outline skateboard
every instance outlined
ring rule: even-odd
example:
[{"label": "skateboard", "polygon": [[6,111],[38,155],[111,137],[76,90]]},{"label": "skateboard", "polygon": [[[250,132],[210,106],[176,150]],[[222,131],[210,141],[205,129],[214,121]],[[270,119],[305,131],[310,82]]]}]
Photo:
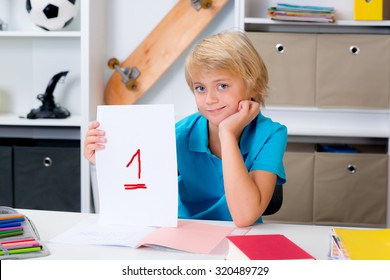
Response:
[{"label": "skateboard", "polygon": [[191,43],[204,29],[225,5],[229,0],[180,0],[176,4],[139,46],[121,63],[118,59],[114,58],[109,59],[108,63],[108,67],[114,71],[107,83],[104,94],[104,100],[106,104],[111,105],[134,104],[146,91],[150,89],[153,85],[176,60],[185,50]]}]

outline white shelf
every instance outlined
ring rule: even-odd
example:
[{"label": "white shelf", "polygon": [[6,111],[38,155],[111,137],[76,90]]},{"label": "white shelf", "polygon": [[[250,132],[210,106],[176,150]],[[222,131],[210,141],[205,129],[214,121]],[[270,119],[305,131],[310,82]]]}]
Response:
[{"label": "white shelf", "polygon": [[389,112],[385,110],[367,110],[345,109],[329,109],[309,108],[275,107],[270,106],[263,110],[263,114],[287,126],[289,135],[304,136],[360,137],[363,138],[390,138],[389,116]]},{"label": "white shelf", "polygon": [[81,116],[77,115],[69,117],[65,119],[30,119],[26,118],[25,114],[1,113],[0,114],[0,125],[5,126],[28,126],[59,127],[80,127],[82,122],[81,120]]},{"label": "white shelf", "polygon": [[322,23],[310,22],[288,21],[281,21],[273,20],[268,18],[246,17],[244,19],[244,23],[260,24],[273,25],[302,25],[306,26],[309,24],[313,26],[325,26],[329,27],[336,26],[352,26],[357,27],[361,26],[372,27],[390,27],[390,20],[380,21],[366,21],[344,20],[337,20],[333,23]]},{"label": "white shelf", "polygon": [[53,31],[49,32],[39,31],[0,31],[0,38],[5,37],[5,38],[9,37],[34,38],[62,38],[60,37],[67,38],[80,38],[81,36],[81,32],[79,31]]},{"label": "white shelf", "polygon": [[[299,5],[307,5],[330,6],[334,7],[336,12],[336,23],[330,23],[303,22],[293,21],[280,21],[272,20],[268,17],[267,10],[268,8],[276,5],[279,1],[273,0],[237,0],[235,8],[236,10],[236,24],[240,29],[248,31],[271,31],[278,32],[282,31],[293,32],[310,32],[361,33],[367,33],[390,34],[390,20],[366,20],[354,20],[353,7],[353,0],[346,1],[332,0],[328,0],[326,5],[320,0],[300,0]],[[296,0],[285,0],[284,3],[291,4],[297,4]]]},{"label": "white shelf", "polygon": [[390,34],[390,21],[366,21],[344,20],[339,20],[333,23],[304,22],[294,21],[278,21],[267,18],[249,17],[245,17],[242,21],[241,29],[242,28],[247,31],[262,32],[286,32],[309,33],[349,33]]}]

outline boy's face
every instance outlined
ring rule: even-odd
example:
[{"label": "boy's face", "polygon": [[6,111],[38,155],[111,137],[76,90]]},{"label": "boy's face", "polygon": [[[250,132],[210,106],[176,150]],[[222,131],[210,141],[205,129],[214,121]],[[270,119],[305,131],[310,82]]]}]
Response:
[{"label": "boy's face", "polygon": [[245,83],[242,78],[232,74],[231,72],[224,70],[214,70],[212,71],[198,71],[192,76],[193,80],[193,91],[195,96],[195,100],[200,114],[207,118],[209,120],[209,124],[218,126],[221,121],[238,111],[238,105],[240,101],[251,99]]}]

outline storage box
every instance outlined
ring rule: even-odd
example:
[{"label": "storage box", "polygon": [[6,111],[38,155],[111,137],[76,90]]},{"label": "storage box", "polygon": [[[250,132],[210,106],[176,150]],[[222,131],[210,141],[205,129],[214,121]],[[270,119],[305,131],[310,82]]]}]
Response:
[{"label": "storage box", "polygon": [[316,50],[317,40],[315,35],[309,34],[285,33],[261,32],[247,32],[248,36],[254,44],[256,49],[262,57],[267,67],[269,74],[269,90],[266,102],[268,105],[279,106],[303,106],[311,107],[315,106],[315,95],[316,63]]},{"label": "storage box", "polygon": [[357,20],[385,20],[390,19],[390,0],[354,0],[354,19]]},{"label": "storage box", "polygon": [[0,146],[0,206],[8,206],[13,207],[13,194],[12,171],[12,146]]},{"label": "storage box", "polygon": [[14,146],[14,185],[15,207],[20,208],[46,210],[79,212],[81,208],[80,203],[80,149],[77,147],[56,147],[34,146]]},{"label": "storage box", "polygon": [[323,108],[348,108],[385,109],[389,109],[390,99],[389,89],[390,87],[390,67],[389,63],[390,59],[390,39],[389,35],[357,34],[319,34],[317,42],[317,57],[316,64],[317,70],[316,97],[316,106]]},{"label": "storage box", "polygon": [[314,154],[314,144],[298,143],[288,143],[285,155],[283,160],[286,172],[287,182],[283,187],[283,203],[280,210],[276,213],[272,215],[263,217],[264,221],[269,222],[311,224],[313,215],[313,192]]},{"label": "storage box", "polygon": [[367,226],[382,227],[386,225],[388,164],[387,154],[365,153],[353,154],[331,153],[317,152],[315,156],[313,203],[313,224],[341,225],[346,226]]}]

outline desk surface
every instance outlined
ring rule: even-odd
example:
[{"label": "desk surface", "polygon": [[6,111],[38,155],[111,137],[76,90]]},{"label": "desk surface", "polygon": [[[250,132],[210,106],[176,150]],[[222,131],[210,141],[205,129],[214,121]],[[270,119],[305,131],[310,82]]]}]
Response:
[{"label": "desk surface", "polygon": [[[196,259],[200,260],[213,259],[224,259],[225,255],[211,255],[197,254],[174,251],[167,251],[149,248],[134,249],[129,247],[86,245],[73,245],[53,243],[48,241],[84,219],[96,214],[30,210],[21,209],[19,211],[29,217],[34,223],[38,230],[42,241],[45,242],[49,249],[51,254],[43,259],[76,260],[87,259],[85,260],[101,259],[124,260],[136,259],[137,260],[149,260]],[[247,234],[283,234],[316,258],[320,260],[328,259],[330,240],[330,232],[332,227],[328,226],[301,225],[265,223],[254,225]],[[235,225],[231,222],[223,222],[217,221],[213,224],[228,225]]]}]

